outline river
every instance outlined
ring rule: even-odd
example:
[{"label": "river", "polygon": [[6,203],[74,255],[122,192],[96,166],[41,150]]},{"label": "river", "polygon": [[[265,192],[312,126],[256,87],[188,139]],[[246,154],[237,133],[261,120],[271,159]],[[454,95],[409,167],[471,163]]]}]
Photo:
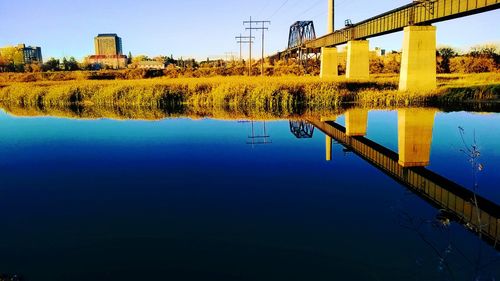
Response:
[{"label": "river", "polygon": [[273,120],[245,118],[191,118],[187,116],[149,120],[82,119],[47,116],[17,116],[7,111],[0,111],[0,273],[30,281],[129,280],[497,280],[500,276],[500,257],[496,240],[500,239],[500,114],[462,111],[447,112],[421,108],[382,110],[351,109],[342,114],[335,113]]}]

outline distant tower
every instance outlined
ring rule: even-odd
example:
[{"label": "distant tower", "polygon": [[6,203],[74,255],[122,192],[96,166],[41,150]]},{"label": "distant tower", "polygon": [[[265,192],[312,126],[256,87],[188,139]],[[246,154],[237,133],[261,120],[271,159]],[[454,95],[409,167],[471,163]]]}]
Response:
[{"label": "distant tower", "polygon": [[98,55],[123,55],[122,46],[122,39],[115,34],[99,34],[98,36],[94,38],[95,48],[95,54]]},{"label": "distant tower", "polygon": [[334,0],[328,0],[328,18],[327,33],[329,34],[334,32]]}]

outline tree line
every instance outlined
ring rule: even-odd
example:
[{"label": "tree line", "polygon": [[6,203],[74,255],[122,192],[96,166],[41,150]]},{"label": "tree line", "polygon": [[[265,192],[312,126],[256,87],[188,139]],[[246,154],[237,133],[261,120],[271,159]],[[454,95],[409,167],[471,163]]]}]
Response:
[{"label": "tree line", "polygon": [[[133,58],[130,52],[128,58],[132,69],[142,61],[156,61],[162,63],[167,67],[163,70],[117,70],[115,76],[119,79],[133,79],[163,76],[172,78],[183,77],[229,76],[238,75],[249,75],[249,70],[252,76],[261,75],[261,61],[253,61],[250,69],[248,61],[205,60],[200,62],[193,59],[175,59],[171,56],[160,56],[152,58],[141,55]],[[442,47],[437,50],[437,73],[468,73],[495,72],[500,70],[500,50],[494,45],[485,45],[471,48],[468,52],[462,53],[451,47]],[[14,48],[8,50],[2,49],[0,56],[0,72],[25,72],[29,73],[46,72],[58,72],[106,70],[106,66],[101,65],[97,66],[86,62],[78,63],[74,57],[58,59],[51,58],[42,64],[23,64],[22,54]],[[296,59],[280,60],[275,61],[265,58],[264,65],[264,76],[298,75],[319,75],[320,69],[320,61],[314,59],[303,62]],[[372,55],[370,59],[370,72],[376,74],[385,73],[390,74],[399,73],[401,65],[401,53],[393,52],[382,56]],[[339,74],[345,73],[345,59],[339,61]]]}]

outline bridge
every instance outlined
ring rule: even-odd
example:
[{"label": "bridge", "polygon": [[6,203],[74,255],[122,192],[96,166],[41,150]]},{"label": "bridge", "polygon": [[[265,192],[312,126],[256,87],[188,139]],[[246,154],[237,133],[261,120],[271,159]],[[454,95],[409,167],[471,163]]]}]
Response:
[{"label": "bridge", "polygon": [[288,44],[288,49],[277,56],[280,58],[289,58],[293,57],[298,58],[300,62],[304,62],[309,59],[310,59],[312,55],[317,57],[321,50],[320,48],[310,48],[308,49],[303,47],[304,45],[312,40],[316,39],[316,34],[314,25],[313,21],[296,21],[290,28]]},{"label": "bridge", "polygon": [[404,91],[426,91],[435,89],[437,85],[436,80],[436,28],[431,24],[494,10],[500,8],[500,0],[415,0],[409,4],[354,24],[346,21],[346,27],[339,30],[334,30],[334,0],[328,0],[328,34],[317,39],[314,33],[306,32],[306,29],[314,30],[313,22],[298,22],[293,25],[290,30],[288,49],[279,53],[277,57],[302,56],[306,54],[314,54],[321,53],[321,78],[338,78],[338,55],[337,46],[347,44],[347,55],[346,78],[356,80],[369,78],[369,38],[396,32],[403,31],[404,35],[399,90]]},{"label": "bridge", "polygon": [[407,109],[398,111],[398,153],[391,150],[365,137],[367,132],[368,110],[362,109],[351,109],[345,115],[345,128],[334,121],[318,120],[311,119],[306,122],[290,121],[291,132],[299,138],[312,137],[313,129],[309,128],[309,124],[326,134],[326,161],[332,161],[332,144],[334,140],[363,159],[368,163],[381,171],[436,208],[448,214],[448,218],[461,224],[498,250],[500,246],[500,208],[497,204],[474,193],[470,190],[444,177],[425,168],[430,162],[430,156],[435,110],[431,109]]}]

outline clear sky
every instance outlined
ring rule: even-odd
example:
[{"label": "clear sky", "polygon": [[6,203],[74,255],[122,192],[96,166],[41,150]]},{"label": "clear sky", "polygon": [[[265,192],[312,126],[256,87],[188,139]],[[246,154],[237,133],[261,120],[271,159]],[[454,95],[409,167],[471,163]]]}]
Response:
[{"label": "clear sky", "polygon": [[[79,59],[93,53],[93,38],[99,33],[117,33],[123,40],[123,49],[126,54],[130,51],[134,55],[145,54],[151,56],[172,54],[176,57],[194,57],[199,59],[209,57],[223,57],[226,52],[240,52],[234,36],[246,33],[242,21],[252,16],[257,20],[272,20],[266,43],[266,53],[273,53],[286,47],[289,27],[295,20],[314,20],[317,35],[323,35],[326,30],[327,0],[255,0],[251,1],[229,0],[48,0],[0,0],[0,46],[24,43],[31,45],[41,46],[44,58],[52,57],[73,56]],[[482,14],[437,24],[438,30],[438,44],[464,48],[483,43],[500,42],[500,30],[498,24],[500,9]],[[345,19],[350,18],[354,23],[397,7],[410,3],[410,0],[336,0],[336,27],[343,27]],[[402,42],[402,32],[371,39],[371,47],[400,50]],[[256,40],[257,47],[254,52],[260,51],[260,38]]]}]

